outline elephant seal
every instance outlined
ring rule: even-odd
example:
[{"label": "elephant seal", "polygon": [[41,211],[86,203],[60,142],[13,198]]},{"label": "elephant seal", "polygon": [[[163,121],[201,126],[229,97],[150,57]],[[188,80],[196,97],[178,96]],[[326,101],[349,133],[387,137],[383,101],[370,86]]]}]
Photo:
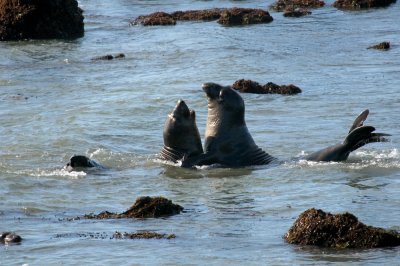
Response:
[{"label": "elephant seal", "polygon": [[202,144],[199,132],[196,124],[195,111],[190,109],[183,100],[179,100],[171,113],[169,114],[164,127],[163,133],[164,145],[159,155],[160,159],[176,163],[184,157],[188,158],[202,154],[203,152]]},{"label": "elephant seal", "polygon": [[205,153],[200,156],[184,159],[182,163],[183,167],[190,167],[194,165],[205,165],[218,164],[229,167],[241,167],[245,166],[269,164],[276,159],[258,147],[255,143],[245,123],[245,105],[241,96],[229,86],[224,87],[215,83],[205,83],[202,87],[208,99],[208,114],[205,135],[205,142],[204,147]]},{"label": "elephant seal", "polygon": [[7,244],[16,243],[20,243],[22,240],[22,238],[18,235],[14,233],[8,232],[2,232],[0,235],[0,243]]},{"label": "elephant seal", "polygon": [[65,170],[70,171],[68,172],[81,168],[105,168],[93,160],[89,159],[87,156],[81,155],[75,155],[71,157],[69,161],[65,166]]},{"label": "elephant seal", "polygon": [[389,134],[381,133],[373,133],[375,130],[375,128],[371,126],[364,126],[363,123],[367,119],[369,112],[367,108],[355,119],[351,127],[347,136],[343,142],[326,148],[308,155],[305,159],[311,161],[333,161],[337,162],[346,160],[351,152],[369,143],[378,142],[386,142],[389,140],[384,136],[390,136]]}]

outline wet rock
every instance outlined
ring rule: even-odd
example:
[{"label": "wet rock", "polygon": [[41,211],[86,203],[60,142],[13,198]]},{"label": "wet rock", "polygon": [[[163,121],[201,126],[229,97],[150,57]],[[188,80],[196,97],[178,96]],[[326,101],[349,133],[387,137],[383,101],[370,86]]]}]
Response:
[{"label": "wet rock", "polygon": [[292,9],[294,10],[298,8],[317,8],[322,7],[325,5],[324,1],[320,0],[277,0],[274,4],[270,5],[269,9],[279,12],[285,11],[287,9]]},{"label": "wet rock", "polygon": [[94,61],[104,60],[121,59],[125,58],[125,55],[122,53],[118,54],[117,54],[114,56],[110,54],[102,56],[92,58],[91,60]]},{"label": "wet rock", "polygon": [[144,26],[154,26],[159,25],[163,26],[168,25],[175,25],[176,23],[176,19],[170,14],[163,12],[157,12],[147,15],[140,16],[133,21],[132,20],[131,25],[136,25],[141,24]]},{"label": "wet rock", "polygon": [[390,48],[390,42],[381,42],[381,43],[368,47],[368,49],[372,49],[385,50],[389,50]]},{"label": "wet rock", "polygon": [[400,245],[400,235],[398,232],[370,226],[368,226],[358,221],[357,217],[349,213],[339,214],[334,215],[323,211],[312,208],[307,210],[301,214],[290,229],[285,236],[285,240],[289,243],[294,244],[307,245],[311,245],[323,247],[346,248],[370,248],[394,246]]},{"label": "wet rock", "polygon": [[278,85],[271,82],[268,83],[262,86],[257,82],[251,80],[247,80],[241,79],[242,80],[237,80],[232,86],[232,88],[239,91],[243,93],[247,93],[268,94],[283,94],[288,95],[297,94],[302,92],[300,88],[292,84],[288,85]]},{"label": "wet rock", "polygon": [[125,233],[127,232],[122,233],[117,231],[117,232],[114,233],[113,238],[118,239],[172,239],[176,238],[175,234],[168,234],[170,235],[157,233],[155,232],[147,231],[135,233]]},{"label": "wet rock", "polygon": [[373,8],[382,7],[386,7],[390,5],[391,4],[396,2],[396,0],[336,0],[333,4],[333,6],[339,9],[350,10],[355,10]]},{"label": "wet rock", "polygon": [[82,11],[78,6],[78,2],[74,0],[0,0],[0,40],[4,41],[11,40],[38,39],[74,39],[84,36],[84,27]]},{"label": "wet rock", "polygon": [[183,210],[182,206],[172,203],[172,201],[167,199],[163,197],[152,197],[147,196],[143,197],[139,197],[133,205],[126,211],[122,213],[113,213],[106,211],[102,212],[98,214],[87,214],[83,216],[83,218],[90,219],[104,219],[131,218],[155,218],[169,216],[173,215],[178,214]]},{"label": "wet rock", "polygon": [[278,85],[271,82],[269,82],[263,86],[263,88],[266,93],[273,94],[277,94],[290,95],[297,94],[302,92],[300,88],[292,84],[286,85]]},{"label": "wet rock", "polygon": [[229,8],[231,9],[226,9],[222,11],[221,15],[218,21],[220,24],[228,26],[243,25],[253,24],[266,23],[272,22],[273,20],[272,16],[266,11],[261,9],[243,8]]},{"label": "wet rock", "polygon": [[310,15],[312,12],[307,9],[302,8],[298,8],[294,9],[290,8],[285,10],[283,16],[286,17],[300,17],[308,15]]},{"label": "wet rock", "polygon": [[221,15],[221,12],[226,9],[219,8],[216,8],[212,9],[198,10],[178,11],[171,13],[172,17],[173,17],[177,20],[189,21],[210,21],[219,19]]},{"label": "wet rock", "polygon": [[2,244],[6,244],[6,245],[10,244],[14,244],[19,243],[22,241],[22,238],[18,235],[14,233],[10,232],[2,232],[0,236],[0,243]]}]

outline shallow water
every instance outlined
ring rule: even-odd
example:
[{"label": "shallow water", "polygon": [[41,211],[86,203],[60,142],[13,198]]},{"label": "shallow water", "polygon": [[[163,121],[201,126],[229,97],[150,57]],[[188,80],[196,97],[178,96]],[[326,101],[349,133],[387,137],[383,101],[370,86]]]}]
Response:
[{"label": "shallow water", "polygon": [[[284,242],[283,236],[300,213],[312,207],[335,213],[349,211],[366,224],[399,230],[400,204],[399,106],[400,40],[398,25],[399,3],[387,8],[356,12],[339,11],[328,4],[309,16],[297,19],[284,18],[281,13],[270,12],[274,19],[271,24],[224,28],[215,22],[182,22],[170,27],[129,26],[129,21],[137,16],[154,12],[236,6],[264,8],[273,2],[241,1],[139,1],[79,1],[85,12],[85,37],[74,41],[33,41],[0,43],[0,199],[3,203],[0,209],[0,231],[13,230],[24,238],[21,245],[0,247],[2,265],[97,264],[147,265],[151,264],[268,265],[341,265],[350,263],[361,265],[396,265],[400,259],[399,248],[364,250],[337,250],[293,246]],[[181,98],[196,111],[198,126],[203,137],[208,106],[200,84],[210,81],[228,85],[241,78],[250,79],[263,83],[295,84],[303,90],[302,94],[294,96],[241,94],[246,104],[246,122],[257,144],[269,153],[288,162],[282,165],[239,169],[202,168],[195,171],[183,169],[154,160],[162,145],[162,130],[167,115]],[[391,142],[368,145],[353,153],[346,163],[314,163],[289,160],[343,140],[354,118],[367,107],[371,111],[366,124],[375,126],[378,131],[392,134]],[[104,211],[123,212],[140,196],[166,196],[185,208],[185,213],[168,218],[137,220],[81,220],[69,221],[71,217]],[[78,232],[111,235],[116,231],[135,232],[147,230],[176,235],[172,240],[125,240],[79,237]],[[73,154],[84,154],[106,166],[109,170],[68,173],[61,168]],[[123,52],[126,56],[124,60],[92,61],[93,57]],[[383,41],[390,41],[393,47],[386,52],[365,48]]]}]

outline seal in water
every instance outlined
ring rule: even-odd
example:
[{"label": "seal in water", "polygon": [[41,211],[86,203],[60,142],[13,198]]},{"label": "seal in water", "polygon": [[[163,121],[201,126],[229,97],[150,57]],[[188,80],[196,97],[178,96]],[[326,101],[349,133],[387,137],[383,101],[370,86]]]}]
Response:
[{"label": "seal in water", "polygon": [[349,131],[349,133],[343,142],[326,148],[308,155],[305,159],[311,161],[333,161],[337,162],[346,160],[351,152],[369,143],[378,142],[386,142],[389,140],[384,136],[390,136],[389,134],[381,133],[373,133],[375,130],[375,128],[371,126],[364,126],[363,124],[367,117],[369,113],[368,109],[364,110],[355,120]]},{"label": "seal in water", "polygon": [[75,155],[71,157],[69,161],[65,166],[65,168],[67,171],[71,171],[76,169],[77,168],[95,168],[93,167],[99,168],[103,168],[101,165],[94,161],[83,155]]},{"label": "seal in water", "polygon": [[205,83],[202,87],[207,96],[208,102],[208,115],[205,136],[205,146],[204,144],[205,153],[199,156],[190,158],[185,158],[181,165],[185,167],[190,167],[194,165],[204,165],[219,164],[230,167],[238,167],[268,164],[276,159],[258,147],[249,132],[245,122],[245,105],[241,96],[229,86],[224,87],[215,83]]},{"label": "seal in water", "polygon": [[6,244],[15,243],[20,243],[22,240],[22,238],[14,233],[10,232],[2,232],[0,235],[0,243]]},{"label": "seal in water", "polygon": [[175,163],[183,158],[184,156],[188,158],[202,154],[203,152],[202,144],[199,132],[196,124],[195,111],[190,109],[183,100],[179,100],[171,113],[166,120],[163,133],[164,145],[159,155],[160,159],[174,162]]}]

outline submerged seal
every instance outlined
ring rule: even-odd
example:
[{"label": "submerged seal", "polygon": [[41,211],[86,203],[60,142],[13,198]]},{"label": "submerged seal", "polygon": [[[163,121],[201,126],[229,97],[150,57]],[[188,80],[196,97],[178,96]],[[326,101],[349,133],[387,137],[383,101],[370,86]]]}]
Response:
[{"label": "submerged seal", "polygon": [[204,83],[203,89],[207,96],[208,102],[208,115],[205,136],[205,140],[204,147],[205,153],[199,156],[190,158],[183,160],[182,166],[186,167],[190,167],[194,165],[204,165],[219,164],[230,167],[238,167],[268,164],[276,159],[258,147],[249,132],[245,122],[245,105],[241,96],[229,86],[224,87],[214,83]]},{"label": "submerged seal", "polygon": [[10,232],[2,232],[0,235],[0,243],[7,244],[16,243],[20,243],[22,240],[22,238],[18,235],[14,233]]},{"label": "submerged seal", "polygon": [[200,135],[196,124],[195,111],[190,109],[183,100],[179,100],[171,113],[166,120],[163,133],[164,145],[159,155],[160,159],[174,162],[175,163],[185,157],[189,158],[190,157],[199,155],[203,153],[203,150]]},{"label": "submerged seal", "polygon": [[346,160],[351,152],[369,143],[378,142],[386,142],[389,140],[384,136],[390,136],[389,134],[381,133],[373,133],[375,130],[375,128],[371,126],[364,126],[363,124],[367,117],[369,113],[369,109],[366,109],[355,119],[349,131],[349,133],[343,142],[326,148],[308,155],[305,159],[312,161],[333,161],[337,162]]},{"label": "submerged seal", "polygon": [[78,168],[78,169],[81,168],[105,168],[93,160],[89,159],[87,156],[81,155],[75,155],[70,158],[69,162],[65,165],[65,169],[68,171],[72,171]]}]

